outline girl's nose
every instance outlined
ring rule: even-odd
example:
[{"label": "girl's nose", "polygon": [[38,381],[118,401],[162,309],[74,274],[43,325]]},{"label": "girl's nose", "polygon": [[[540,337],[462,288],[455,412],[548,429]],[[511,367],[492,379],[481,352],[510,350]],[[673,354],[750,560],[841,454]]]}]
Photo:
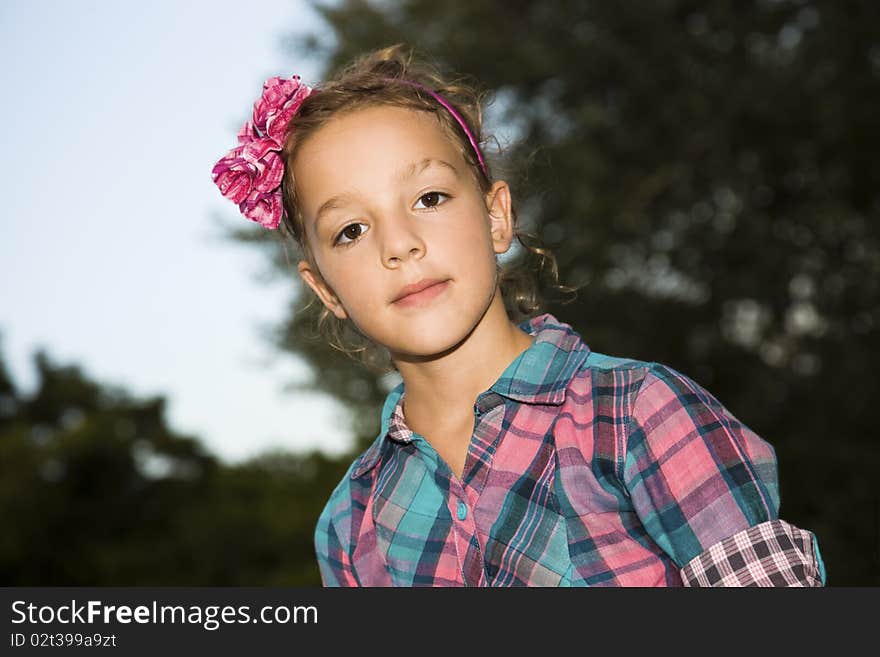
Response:
[{"label": "girl's nose", "polygon": [[383,264],[387,267],[393,268],[409,258],[418,259],[425,255],[425,243],[413,224],[414,219],[404,216],[383,222],[382,231],[382,254]]}]

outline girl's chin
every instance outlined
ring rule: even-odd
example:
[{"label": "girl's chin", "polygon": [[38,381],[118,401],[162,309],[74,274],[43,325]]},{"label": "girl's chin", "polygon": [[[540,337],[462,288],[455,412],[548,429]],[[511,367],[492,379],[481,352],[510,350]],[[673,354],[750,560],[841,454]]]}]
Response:
[{"label": "girl's chin", "polygon": [[388,347],[393,358],[406,361],[416,359],[426,361],[445,356],[459,346],[467,336],[467,332],[456,333],[448,329],[444,331],[439,331],[435,329],[428,333],[397,334],[393,340],[394,344]]}]

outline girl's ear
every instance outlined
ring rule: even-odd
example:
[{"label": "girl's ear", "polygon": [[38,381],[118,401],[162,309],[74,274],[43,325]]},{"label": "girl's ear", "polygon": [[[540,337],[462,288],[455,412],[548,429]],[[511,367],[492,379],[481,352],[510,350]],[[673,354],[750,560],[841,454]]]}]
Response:
[{"label": "girl's ear", "polygon": [[490,227],[494,248],[496,254],[504,253],[508,250],[513,239],[512,203],[508,184],[503,181],[496,181],[486,195],[486,203],[490,221]]},{"label": "girl's ear", "polygon": [[308,262],[303,260],[298,263],[298,268],[299,274],[303,281],[312,289],[322,302],[335,316],[341,320],[347,319],[347,313],[333,291],[325,282],[318,271]]}]

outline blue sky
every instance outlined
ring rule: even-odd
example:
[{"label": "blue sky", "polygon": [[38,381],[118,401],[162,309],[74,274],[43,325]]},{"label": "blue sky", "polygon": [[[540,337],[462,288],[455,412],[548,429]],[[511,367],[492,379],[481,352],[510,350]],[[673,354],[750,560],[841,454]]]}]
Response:
[{"label": "blue sky", "polygon": [[256,249],[219,240],[222,226],[244,220],[211,182],[210,168],[235,142],[235,135],[267,77],[300,73],[306,82],[316,80],[318,61],[298,61],[280,45],[283,36],[321,28],[320,20],[304,2],[286,0],[154,2],[7,0],[0,4],[0,55],[4,101],[0,107],[5,156],[0,163],[4,202],[0,238],[0,323],[3,352],[17,384],[28,393],[36,383],[31,354],[43,346],[55,362],[80,364],[88,376],[104,383],[120,385],[136,395],[167,395],[169,421],[174,430],[197,435],[219,456],[233,462],[269,447],[320,448],[335,454],[349,445],[340,405],[323,395],[284,391],[284,384],[308,377],[307,367],[295,358],[272,351],[260,334],[260,327],[283,319],[291,288],[281,281],[265,282],[269,262]]}]

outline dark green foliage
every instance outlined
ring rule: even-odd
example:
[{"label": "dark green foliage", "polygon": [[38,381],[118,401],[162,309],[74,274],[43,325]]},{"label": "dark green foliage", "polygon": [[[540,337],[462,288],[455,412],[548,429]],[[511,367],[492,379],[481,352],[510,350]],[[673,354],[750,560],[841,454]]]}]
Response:
[{"label": "dark green foliage", "polygon": [[[880,5],[872,0],[837,2],[763,0],[618,2],[479,0],[465,2],[351,0],[321,8],[331,34],[299,38],[296,56],[316,56],[331,69],[368,49],[405,40],[450,71],[470,76],[495,93],[495,128],[522,137],[509,148],[510,180],[524,226],[542,235],[559,259],[562,282],[585,285],[574,303],[549,302],[546,309],[574,326],[595,351],[666,363],[698,380],[741,420],[775,446],[780,467],[782,518],[818,534],[831,586],[880,584],[880,452],[871,404],[879,393],[874,377],[880,361],[880,246],[878,240],[880,201]],[[239,466],[226,466],[207,454],[194,438],[175,435],[165,425],[162,399],[141,401],[90,382],[75,369],[55,367],[39,354],[40,388],[30,400],[19,397],[0,359],[0,572],[3,584],[314,584],[318,582],[311,540],[316,516],[355,453],[336,460],[317,454],[271,454]],[[317,372],[310,387],[333,395],[350,408],[355,452],[374,437],[387,384],[312,336],[295,267],[272,233],[240,228],[231,237],[266,250],[274,271],[291,281],[290,315],[269,337],[281,352],[296,353]]]},{"label": "dark green foliage", "polygon": [[88,380],[76,367],[55,367],[42,352],[35,357],[39,378],[37,391],[29,398],[19,397],[0,360],[0,523],[0,582],[6,585],[319,585],[312,538],[315,522],[331,487],[341,478],[346,465],[320,454],[269,453],[239,465],[224,465],[207,453],[196,439],[175,434],[166,426],[163,398],[135,401],[119,390],[102,387]]},{"label": "dark green foliage", "polygon": [[[697,379],[745,423],[773,444],[779,458],[783,517],[818,534],[832,585],[880,583],[880,496],[876,482],[880,452],[869,401],[878,393],[872,374],[880,362],[880,249],[878,244],[880,119],[880,5],[870,0],[837,3],[781,0],[622,2],[472,0],[468,2],[408,1],[373,3],[354,1],[315,6],[330,25],[330,35],[300,37],[296,55],[319,57],[329,72],[361,52],[401,41],[434,59],[445,71],[470,77],[494,94],[495,129],[522,137],[507,149],[509,176],[525,227],[540,234],[558,256],[562,282],[585,285],[574,304],[551,300],[545,308],[576,327],[595,351],[664,362]],[[365,394],[354,399],[349,382],[369,375],[330,349],[302,338],[308,316],[299,313],[281,328],[279,346],[304,356],[321,373],[313,386],[352,404],[362,442],[374,434],[383,388],[374,380],[355,387]]]}]

